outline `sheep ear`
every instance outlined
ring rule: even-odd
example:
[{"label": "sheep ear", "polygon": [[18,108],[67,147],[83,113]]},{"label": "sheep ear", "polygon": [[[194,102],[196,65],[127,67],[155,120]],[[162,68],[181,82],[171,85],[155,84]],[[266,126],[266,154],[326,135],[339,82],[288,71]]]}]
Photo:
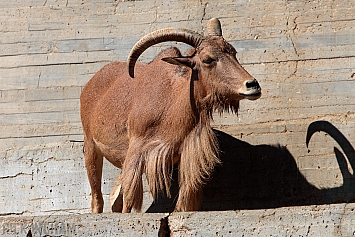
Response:
[{"label": "sheep ear", "polygon": [[168,57],[160,59],[168,63],[175,65],[187,66],[188,67],[193,68],[194,64],[192,58],[190,57]]}]

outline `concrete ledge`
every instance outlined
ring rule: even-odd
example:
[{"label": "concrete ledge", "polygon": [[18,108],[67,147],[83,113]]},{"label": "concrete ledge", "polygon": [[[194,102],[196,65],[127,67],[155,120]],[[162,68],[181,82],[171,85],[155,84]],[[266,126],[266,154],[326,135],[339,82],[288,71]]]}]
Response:
[{"label": "concrete ledge", "polygon": [[172,214],[169,218],[169,224],[172,236],[324,236],[351,236],[355,235],[355,212],[354,214],[355,203],[349,204],[337,204],[314,206],[285,207],[274,209],[251,210],[216,212],[177,213]]},{"label": "concrete ledge", "polygon": [[0,217],[0,235],[5,237],[10,236],[131,236],[351,236],[355,235],[355,203],[344,204],[319,205],[291,207],[285,207],[273,209],[209,212],[166,213],[122,214],[107,213],[103,214],[89,214],[58,216],[24,217]]},{"label": "concrete ledge", "polygon": [[123,214],[106,213],[102,214],[86,214],[74,215],[52,216],[28,217],[22,217],[0,218],[0,236],[6,237],[21,236],[35,237],[50,236],[158,236],[159,229],[165,226],[160,223],[166,221],[166,217],[169,215],[165,213],[141,214]]}]

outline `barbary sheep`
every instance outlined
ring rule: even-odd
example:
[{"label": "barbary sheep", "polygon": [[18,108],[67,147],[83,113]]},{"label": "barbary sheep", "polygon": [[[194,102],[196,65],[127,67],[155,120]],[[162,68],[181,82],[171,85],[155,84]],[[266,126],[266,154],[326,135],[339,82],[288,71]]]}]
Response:
[{"label": "barbary sheep", "polygon": [[[140,211],[142,206],[143,198],[142,173],[146,174],[151,194],[156,197],[159,192],[164,192],[169,196],[169,190],[172,177],[172,165],[178,164],[178,174],[179,192],[175,211],[191,211],[198,210],[202,195],[202,188],[213,169],[220,161],[218,157],[219,150],[216,136],[210,125],[213,111],[227,111],[237,112],[240,100],[245,99],[255,100],[261,96],[261,89],[258,83],[237,61],[235,48],[223,38],[219,20],[213,17],[208,24],[208,35],[204,36],[191,30],[176,28],[168,28],[155,31],[141,38],[132,49],[127,62],[116,62],[106,65],[93,76],[83,89],[80,99],[81,107],[80,113],[84,132],[84,152],[86,169],[91,189],[92,201],[91,205],[93,214],[103,212],[103,199],[101,188],[103,157],[121,170],[121,174],[110,197],[112,211],[127,213],[133,208]],[[186,56],[182,56],[179,50],[175,47],[164,50],[150,64],[136,63],[140,55],[150,46],[167,41],[176,41],[188,44],[193,47]]]}]

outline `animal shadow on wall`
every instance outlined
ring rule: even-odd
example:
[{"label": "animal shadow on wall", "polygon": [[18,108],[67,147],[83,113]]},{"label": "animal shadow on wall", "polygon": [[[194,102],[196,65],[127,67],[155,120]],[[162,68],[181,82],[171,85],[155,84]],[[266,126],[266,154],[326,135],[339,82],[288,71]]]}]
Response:
[{"label": "animal shadow on wall", "polygon": [[[204,190],[204,195],[200,211],[255,209],[274,208],[288,206],[311,205],[329,204],[343,202],[350,202],[355,200],[355,175],[349,172],[345,156],[346,156],[353,170],[355,170],[355,153],[354,149],[350,143],[340,131],[330,123],[326,121],[315,121],[309,125],[306,137],[306,144],[307,148],[313,134],[321,131],[327,133],[339,144],[345,155],[341,152],[338,148],[334,147],[334,152],[340,169],[343,176],[343,185],[340,187],[325,189],[320,189],[309,183],[303,175],[299,171],[294,158],[285,146],[277,145],[253,145],[235,138],[223,132],[215,130],[220,144],[222,165],[218,166],[210,179],[206,184]],[[172,194],[172,198],[161,196],[148,208],[147,212],[169,212],[173,211],[178,192],[177,173],[175,168],[173,176],[174,181],[171,188]]]}]

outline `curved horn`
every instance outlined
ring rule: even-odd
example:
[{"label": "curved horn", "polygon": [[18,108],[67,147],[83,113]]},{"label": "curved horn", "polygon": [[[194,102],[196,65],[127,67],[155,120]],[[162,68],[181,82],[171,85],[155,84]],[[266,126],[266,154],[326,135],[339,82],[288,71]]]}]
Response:
[{"label": "curved horn", "polygon": [[208,35],[213,36],[222,36],[222,32],[221,25],[220,21],[216,18],[213,18],[209,20],[208,23],[207,30],[208,28]]},{"label": "curved horn", "polygon": [[182,42],[190,45],[196,49],[201,43],[203,39],[202,35],[196,32],[189,30],[181,28],[164,28],[166,29],[157,30],[153,32],[148,34],[142,38],[135,44],[130,53],[127,60],[129,74],[133,79],[134,75],[134,67],[137,60],[142,53],[148,48],[156,44],[168,41],[173,41]]}]

